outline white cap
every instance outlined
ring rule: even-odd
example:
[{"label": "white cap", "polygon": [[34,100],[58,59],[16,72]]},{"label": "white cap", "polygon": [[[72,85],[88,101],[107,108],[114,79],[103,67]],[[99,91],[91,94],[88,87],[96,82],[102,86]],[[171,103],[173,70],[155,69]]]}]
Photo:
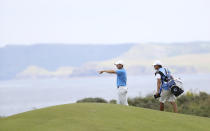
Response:
[{"label": "white cap", "polygon": [[116,61],[114,65],[118,65],[119,64],[124,65],[124,62],[121,60],[117,61]]},{"label": "white cap", "polygon": [[158,60],[156,60],[153,64],[153,66],[158,65],[162,65],[162,63]]}]

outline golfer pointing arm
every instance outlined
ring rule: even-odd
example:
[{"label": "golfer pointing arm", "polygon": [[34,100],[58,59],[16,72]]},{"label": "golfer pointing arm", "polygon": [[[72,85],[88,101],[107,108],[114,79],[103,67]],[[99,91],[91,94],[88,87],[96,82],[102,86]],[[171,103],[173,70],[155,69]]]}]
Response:
[{"label": "golfer pointing arm", "polygon": [[125,69],[123,67],[124,63],[123,65],[123,61],[119,60],[121,61],[117,61],[115,64],[117,68],[117,70],[103,70],[98,73],[101,74],[105,72],[107,73],[116,74],[117,76],[117,82],[118,98],[118,104],[124,105],[128,106],[127,97],[127,92],[128,88],[126,87],[127,77]]}]

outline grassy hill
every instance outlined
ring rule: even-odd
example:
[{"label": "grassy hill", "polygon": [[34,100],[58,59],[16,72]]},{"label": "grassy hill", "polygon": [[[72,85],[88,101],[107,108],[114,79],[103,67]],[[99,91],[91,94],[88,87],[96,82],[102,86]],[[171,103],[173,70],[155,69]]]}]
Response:
[{"label": "grassy hill", "polygon": [[40,109],[23,113],[9,117],[0,119],[0,131],[205,131],[209,130],[210,119],[208,118],[199,117],[187,115],[163,112],[141,108],[121,106],[122,105],[102,104],[81,103],[79,104],[70,104]]}]

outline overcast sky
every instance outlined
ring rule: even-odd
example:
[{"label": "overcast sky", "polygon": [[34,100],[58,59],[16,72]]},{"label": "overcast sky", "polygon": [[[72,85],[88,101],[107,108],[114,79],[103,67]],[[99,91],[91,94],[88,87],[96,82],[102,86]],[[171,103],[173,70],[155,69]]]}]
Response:
[{"label": "overcast sky", "polygon": [[0,46],[11,44],[23,44],[46,43],[101,43],[105,44],[112,43],[120,43],[135,42],[139,43],[146,42],[175,42],[198,41],[210,41],[210,0],[0,0]]}]

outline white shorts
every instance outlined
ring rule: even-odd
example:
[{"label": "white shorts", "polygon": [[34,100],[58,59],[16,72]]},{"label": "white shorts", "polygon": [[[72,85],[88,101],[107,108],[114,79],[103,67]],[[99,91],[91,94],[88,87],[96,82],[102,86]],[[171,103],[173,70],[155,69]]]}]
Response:
[{"label": "white shorts", "polygon": [[118,104],[124,105],[128,106],[127,97],[128,88],[124,86],[119,86],[121,87],[117,88],[118,92]]},{"label": "white shorts", "polygon": [[159,100],[161,103],[165,103],[166,101],[171,102],[175,102],[176,98],[171,92],[170,90],[166,90],[162,89],[160,96],[161,96],[159,99]]}]

